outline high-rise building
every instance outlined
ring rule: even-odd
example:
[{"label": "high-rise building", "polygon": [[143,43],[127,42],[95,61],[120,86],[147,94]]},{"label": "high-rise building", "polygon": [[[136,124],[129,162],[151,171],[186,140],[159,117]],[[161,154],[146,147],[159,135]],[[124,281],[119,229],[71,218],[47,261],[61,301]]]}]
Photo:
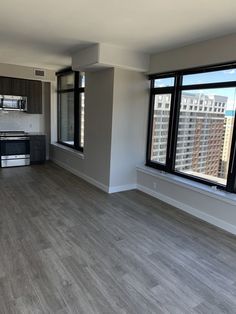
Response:
[{"label": "high-rise building", "polygon": [[[175,166],[176,170],[179,171],[193,174],[200,173],[207,178],[219,176],[219,172],[222,156],[222,148],[224,137],[225,110],[228,98],[226,96],[212,95],[201,93],[196,93],[182,92],[177,142]],[[154,110],[153,144],[152,151],[152,160],[162,163],[165,163],[167,148],[167,141],[170,109],[171,95],[156,95]],[[221,178],[224,178],[223,170]]]},{"label": "high-rise building", "polygon": [[226,178],[228,170],[231,145],[233,131],[234,125],[235,114],[235,110],[226,110],[225,112],[224,125],[224,134],[222,146],[222,153],[220,164],[219,172],[219,176],[223,178]]}]

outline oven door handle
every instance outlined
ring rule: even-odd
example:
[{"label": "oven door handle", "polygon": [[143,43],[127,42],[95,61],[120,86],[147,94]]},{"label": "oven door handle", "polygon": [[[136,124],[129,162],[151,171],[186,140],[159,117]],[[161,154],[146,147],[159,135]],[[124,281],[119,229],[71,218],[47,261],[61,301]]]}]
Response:
[{"label": "oven door handle", "polygon": [[29,140],[29,137],[1,137],[0,139],[1,141],[5,141],[8,140],[6,141],[17,140],[23,140],[21,141],[25,140]]}]

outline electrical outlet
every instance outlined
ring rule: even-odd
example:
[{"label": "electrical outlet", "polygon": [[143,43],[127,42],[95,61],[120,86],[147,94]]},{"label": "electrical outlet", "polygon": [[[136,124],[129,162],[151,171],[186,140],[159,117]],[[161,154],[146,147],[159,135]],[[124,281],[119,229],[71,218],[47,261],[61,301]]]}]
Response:
[{"label": "electrical outlet", "polygon": [[157,187],[157,183],[155,182],[153,182],[153,187],[156,191]]}]

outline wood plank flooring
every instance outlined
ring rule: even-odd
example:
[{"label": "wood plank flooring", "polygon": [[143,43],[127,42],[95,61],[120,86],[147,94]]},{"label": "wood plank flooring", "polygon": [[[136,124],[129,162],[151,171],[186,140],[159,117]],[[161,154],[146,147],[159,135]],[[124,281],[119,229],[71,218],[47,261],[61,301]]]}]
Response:
[{"label": "wood plank flooring", "polygon": [[108,314],[117,313],[144,314],[153,313],[157,314],[168,313],[174,314],[209,313],[236,313],[236,237],[226,233],[138,191],[131,191],[108,195],[52,163],[40,166],[0,169],[0,313],[37,313],[75,313],[88,314],[97,313]]}]

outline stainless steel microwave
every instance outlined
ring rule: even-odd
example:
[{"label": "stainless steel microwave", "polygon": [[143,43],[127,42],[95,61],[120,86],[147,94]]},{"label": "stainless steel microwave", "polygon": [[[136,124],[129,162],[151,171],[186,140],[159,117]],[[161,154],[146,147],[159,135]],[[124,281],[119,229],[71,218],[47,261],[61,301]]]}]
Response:
[{"label": "stainless steel microwave", "polygon": [[23,111],[27,111],[27,97],[21,96],[4,95],[0,95],[0,109],[2,110]]}]

